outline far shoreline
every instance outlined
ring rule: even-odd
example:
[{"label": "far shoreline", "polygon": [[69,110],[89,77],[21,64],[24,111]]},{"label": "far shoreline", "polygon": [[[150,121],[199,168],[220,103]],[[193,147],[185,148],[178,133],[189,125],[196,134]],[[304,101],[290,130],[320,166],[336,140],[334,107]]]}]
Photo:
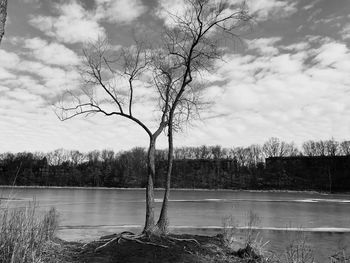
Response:
[{"label": "far shoreline", "polygon": [[[313,190],[299,190],[277,189],[265,189],[261,190],[253,189],[219,189],[197,188],[171,188],[172,191],[199,191],[222,192],[255,192],[260,193],[258,192],[265,193],[302,193],[311,194],[334,195],[350,195],[350,192],[334,192],[332,193]],[[0,185],[0,188],[11,189],[70,189],[75,190],[73,189],[80,190],[120,190],[137,191],[144,190],[147,188],[134,187],[130,188],[116,187],[92,187],[86,186],[88,187],[72,186],[37,186],[33,185],[29,186],[24,186],[4,185]],[[163,191],[165,188],[154,188],[154,190],[159,191]]]}]

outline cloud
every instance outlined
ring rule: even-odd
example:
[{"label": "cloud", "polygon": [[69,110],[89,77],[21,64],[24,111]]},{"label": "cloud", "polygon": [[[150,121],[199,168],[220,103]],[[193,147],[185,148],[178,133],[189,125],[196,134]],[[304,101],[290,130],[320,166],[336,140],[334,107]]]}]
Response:
[{"label": "cloud", "polygon": [[183,0],[174,1],[168,0],[159,0],[158,3],[158,7],[155,12],[156,15],[160,18],[164,20],[164,21],[167,26],[171,26],[172,25],[174,21],[173,21],[172,17],[169,13],[173,14],[172,15],[181,16],[185,13],[185,9],[188,3]]},{"label": "cloud", "polygon": [[279,53],[278,47],[277,49],[275,46],[275,44],[280,41],[281,41],[282,38],[280,37],[272,37],[270,38],[260,38],[251,40],[247,40],[248,47],[251,49],[257,50],[260,54],[265,55],[275,55]]},{"label": "cloud", "polygon": [[19,88],[24,91],[26,91],[32,94],[39,95],[44,97],[47,99],[53,97],[54,97],[62,91],[58,90],[59,89],[54,89],[48,85],[47,84],[44,80],[39,79],[29,74],[22,73],[21,75],[16,78],[7,80],[4,83],[6,86],[11,88],[12,89]]},{"label": "cloud", "polygon": [[100,20],[106,20],[112,23],[129,23],[135,20],[148,9],[142,4],[142,1],[138,0],[96,0],[97,5],[96,14],[96,18]]},{"label": "cloud", "polygon": [[[280,52],[262,52],[252,55],[229,55],[224,58],[224,62],[219,62],[217,66],[217,77],[226,80],[222,86],[214,86],[215,94],[223,94],[215,99],[215,105],[211,111],[206,113],[203,117],[213,115],[226,116],[215,120],[209,119],[204,121],[208,134],[205,140],[227,145],[228,140],[235,144],[239,143],[241,138],[245,144],[254,143],[261,143],[271,136],[276,136],[299,143],[310,138],[325,139],[331,137],[341,138],[348,133],[349,125],[343,124],[350,114],[348,88],[350,84],[350,80],[347,76],[350,68],[350,50],[345,44],[328,38],[319,37],[318,40],[319,46],[315,48],[315,43],[303,41],[289,44],[288,49],[277,41],[262,40],[268,43],[274,43],[274,47]],[[182,144],[189,143],[188,135],[181,137]],[[214,134],[220,126],[220,138],[215,138]],[[201,128],[196,128],[190,133],[195,134]],[[318,63],[308,63],[312,60]],[[229,138],[234,134],[234,138]]]},{"label": "cloud", "polygon": [[[245,2],[249,8],[249,12],[253,15],[256,21],[262,21],[271,20],[289,17],[290,16],[297,12],[296,3],[292,1],[288,0],[248,0],[244,1],[240,0],[229,0],[228,2],[232,4],[236,7],[240,5]],[[169,0],[158,0],[158,7],[155,13],[157,16],[164,20],[167,25],[171,25],[173,22],[169,13],[179,16],[184,15],[186,6],[186,1],[182,0],[175,1]]]},{"label": "cloud", "polygon": [[140,0],[96,0],[96,9],[88,11],[81,4],[74,0],[71,0],[62,4],[55,4],[54,9],[57,15],[55,16],[45,16],[41,15],[37,16],[32,16],[29,23],[51,37],[55,37],[59,41],[67,43],[79,43],[95,41],[106,36],[106,30],[98,23],[102,21],[107,21],[111,23],[130,23],[135,20],[147,10]]},{"label": "cloud", "polygon": [[297,12],[296,3],[292,1],[286,0],[247,0],[247,4],[251,13],[255,14],[255,18],[259,21],[271,20],[276,19],[285,18],[290,16]]},{"label": "cloud", "polygon": [[[313,22],[323,26],[312,32],[319,36],[304,36],[311,30],[306,23],[300,32],[295,32],[301,21],[306,21],[308,15],[314,11],[310,6],[303,10],[303,6],[311,3],[303,3],[293,0],[247,0],[258,22],[270,21],[262,24],[264,37],[247,41],[248,49],[245,54],[227,55],[224,62],[218,60],[215,72],[205,75],[205,86],[209,86],[204,93],[205,98],[215,100],[215,104],[206,112],[201,113],[204,122],[196,123],[185,134],[176,134],[176,145],[220,144],[229,146],[264,142],[268,137],[275,136],[298,142],[308,139],[336,138],[343,138],[349,134],[350,125],[347,121],[350,114],[349,97],[350,78],[348,77],[350,70],[349,46],[346,41],[350,38],[350,26],[348,22],[340,19],[341,13],[327,14],[328,8],[323,5],[323,12],[318,15],[320,19]],[[24,33],[20,27],[8,36],[9,41],[0,51],[0,125],[2,133],[0,141],[3,151],[48,150],[55,148],[77,148],[83,151],[106,147],[106,141],[116,149],[125,149],[137,145],[147,146],[148,140],[143,130],[133,123],[121,118],[105,118],[100,115],[79,118],[61,123],[54,114],[52,106],[66,89],[75,90],[80,86],[80,76],[73,66],[79,63],[77,43],[93,40],[106,35],[107,30],[115,30],[114,25],[137,22],[157,22],[147,16],[149,1],[123,0],[106,0],[82,1],[63,0],[48,3],[54,8],[46,9],[47,3],[34,11],[39,15],[30,15],[30,23],[43,32],[45,36],[32,27]],[[134,114],[153,127],[158,113],[153,107],[156,103],[151,88],[142,87],[142,83],[137,84]],[[152,10],[167,22],[170,16],[164,10],[181,15],[184,8],[182,1],[158,0],[159,4]],[[282,24],[280,18],[288,18],[297,12],[296,3],[300,8],[298,14]],[[129,37],[122,27],[117,27],[116,32],[121,32],[122,36]],[[165,137],[156,146],[165,148],[167,144]],[[101,105],[106,105],[102,95],[98,94],[101,99]],[[340,29],[335,27],[335,22],[343,25]],[[123,40],[117,35],[114,41]],[[236,4],[240,0],[229,0]]]},{"label": "cloud", "polygon": [[337,63],[347,57],[348,51],[346,44],[337,42],[330,42],[322,45],[317,51],[318,55],[314,59],[319,62],[322,66],[330,66]]},{"label": "cloud", "polygon": [[[63,46],[56,44],[50,45],[45,41],[37,38],[25,40],[25,46],[31,50],[33,50],[33,56],[44,63],[27,59],[28,53],[22,53],[20,57],[17,54],[3,50],[0,50],[0,79],[2,79],[2,85],[12,89],[21,88],[34,94],[44,95],[48,97],[53,97],[62,93],[65,89],[72,88],[76,88],[79,84],[80,77],[76,69],[68,66],[71,64],[75,64],[77,61],[77,57],[74,52],[72,53]],[[61,66],[65,66],[65,69],[57,67],[57,65]]]},{"label": "cloud", "polygon": [[0,67],[11,68],[15,66],[19,63],[20,59],[18,55],[14,53],[5,51],[5,50],[0,49]]},{"label": "cloud", "polygon": [[18,66],[18,70],[26,72],[36,76],[37,79],[39,77],[40,82],[42,85],[38,87],[35,87],[36,90],[40,90],[42,86],[46,88],[39,93],[46,93],[47,95],[54,96],[62,93],[66,90],[71,89],[75,89],[79,85],[80,77],[79,73],[75,70],[65,70],[61,68],[49,66],[38,62],[28,61],[22,61]]},{"label": "cloud", "polygon": [[315,0],[309,4],[305,5],[303,8],[304,10],[308,10],[312,8],[320,2],[322,0]]},{"label": "cloud", "polygon": [[346,24],[343,28],[340,33],[343,40],[347,40],[350,39],[350,23]]},{"label": "cloud", "polygon": [[0,80],[8,79],[12,79],[17,77],[13,74],[9,72],[5,69],[0,67]]},{"label": "cloud", "polygon": [[70,49],[61,44],[57,43],[49,43],[43,39],[37,38],[25,39],[24,46],[32,51],[32,55],[37,59],[45,63],[45,64],[63,66],[70,66],[79,64],[79,59],[76,53]]},{"label": "cloud", "polygon": [[295,51],[293,52],[303,51],[309,48],[310,48],[310,43],[306,42],[297,42],[299,43],[295,43],[280,47],[283,49],[291,52],[292,52]]},{"label": "cloud", "polygon": [[89,12],[82,6],[74,0],[67,3],[54,5],[54,10],[57,12],[58,16],[32,16],[28,23],[44,32],[47,36],[55,37],[59,41],[67,43],[78,43],[90,41],[96,41],[100,37],[104,37],[106,33],[104,28],[100,26],[93,13]]},{"label": "cloud", "polygon": [[41,4],[40,0],[23,0],[23,2],[29,4],[33,5],[37,7],[40,7],[42,3]]},{"label": "cloud", "polygon": [[35,102],[35,105],[38,106],[45,104],[45,100],[39,95],[36,95],[29,92],[29,91],[17,88],[16,88],[6,92],[6,96],[9,98],[15,99],[17,102],[18,103]]},{"label": "cloud", "polygon": [[316,19],[318,15],[322,13],[323,9],[322,11],[322,8],[319,8],[315,10],[308,16],[307,21],[308,22],[310,22],[316,20],[315,22],[316,23],[318,22],[316,22],[317,20]]},{"label": "cloud", "polygon": [[18,64],[20,60],[19,56],[17,54],[3,50],[0,49],[0,78],[1,80],[10,79],[15,79],[16,77],[16,75],[10,72],[8,69],[15,68]]}]

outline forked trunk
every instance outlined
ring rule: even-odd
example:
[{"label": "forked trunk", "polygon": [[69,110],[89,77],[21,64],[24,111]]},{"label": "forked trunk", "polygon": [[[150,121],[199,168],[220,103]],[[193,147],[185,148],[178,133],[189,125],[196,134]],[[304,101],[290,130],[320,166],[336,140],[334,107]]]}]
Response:
[{"label": "forked trunk", "polygon": [[165,189],[162,206],[161,211],[158,222],[157,223],[157,228],[160,233],[164,235],[165,235],[169,232],[168,229],[169,225],[168,210],[168,206],[170,193],[171,179],[173,160],[173,133],[172,120],[169,121],[168,132],[168,158],[167,173]]},{"label": "forked trunk", "polygon": [[154,213],[154,184],[153,180],[155,175],[155,138],[151,137],[150,139],[150,143],[147,156],[148,172],[147,184],[146,191],[146,215],[145,224],[144,228],[143,233],[147,234],[151,234],[154,230],[155,226]]}]

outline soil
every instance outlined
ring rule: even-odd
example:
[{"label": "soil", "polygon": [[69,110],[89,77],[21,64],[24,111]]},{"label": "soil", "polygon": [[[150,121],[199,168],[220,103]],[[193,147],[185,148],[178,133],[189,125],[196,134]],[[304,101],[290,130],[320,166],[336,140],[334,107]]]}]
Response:
[{"label": "soil", "polygon": [[[57,239],[49,244],[44,255],[44,263],[114,263],[120,262],[125,263],[196,263],[203,262],[214,263],[229,262],[233,263],[252,262],[258,261],[249,261],[252,257],[243,251],[239,253],[231,251],[224,246],[220,235],[211,237],[207,236],[191,235],[169,235],[169,238],[161,237],[146,238],[137,239],[140,241],[119,239],[119,242],[115,241],[103,248],[96,251],[96,249],[104,243],[98,242],[93,242],[86,244],[75,242],[68,242]],[[245,251],[250,252],[249,248]]]}]

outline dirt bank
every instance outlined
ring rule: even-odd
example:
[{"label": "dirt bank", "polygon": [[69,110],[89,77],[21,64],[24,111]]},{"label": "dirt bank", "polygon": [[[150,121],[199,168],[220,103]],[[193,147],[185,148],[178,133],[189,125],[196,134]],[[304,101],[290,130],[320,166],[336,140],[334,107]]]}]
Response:
[{"label": "dirt bank", "polygon": [[[68,242],[58,239],[50,243],[45,254],[45,263],[105,263],[119,262],[128,263],[183,263],[208,262],[212,263],[229,262],[249,262],[246,255],[240,251],[240,253],[235,253],[224,246],[222,239],[219,235],[211,237],[207,236],[189,235],[170,235],[170,238],[142,238],[135,240],[129,240],[121,239],[113,241],[103,248],[96,250],[97,248],[106,243],[97,241],[86,244],[74,242]],[[107,237],[109,240],[117,235]],[[250,253],[249,257],[253,257]]]}]

